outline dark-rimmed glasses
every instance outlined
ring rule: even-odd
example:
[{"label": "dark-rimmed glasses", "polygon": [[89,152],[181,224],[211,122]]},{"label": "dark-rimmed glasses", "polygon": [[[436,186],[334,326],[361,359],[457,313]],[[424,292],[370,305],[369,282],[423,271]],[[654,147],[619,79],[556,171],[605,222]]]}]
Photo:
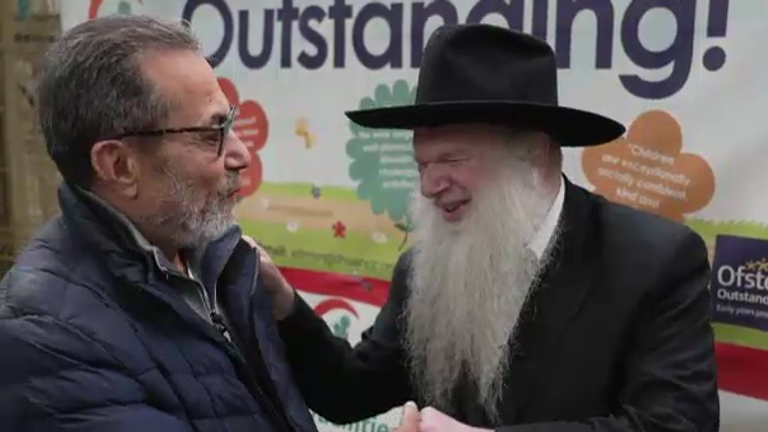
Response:
[{"label": "dark-rimmed glasses", "polygon": [[120,134],[111,138],[117,140],[129,137],[142,136],[160,136],[170,134],[209,132],[219,132],[218,142],[217,157],[221,156],[223,149],[224,142],[232,129],[237,113],[237,107],[233,105],[230,108],[228,115],[222,124],[215,126],[202,126],[178,128],[171,128],[131,131]]}]

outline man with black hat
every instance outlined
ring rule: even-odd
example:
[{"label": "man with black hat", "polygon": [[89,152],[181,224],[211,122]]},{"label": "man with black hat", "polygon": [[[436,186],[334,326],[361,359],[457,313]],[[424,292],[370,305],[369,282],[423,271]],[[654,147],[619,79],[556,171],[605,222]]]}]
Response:
[{"label": "man with black hat", "polygon": [[599,115],[557,105],[556,57],[547,43],[525,34],[489,25],[443,26],[430,37],[420,72],[416,105],[347,112],[349,119],[367,128],[414,129],[414,154],[420,170],[420,193],[414,196],[415,245],[397,261],[388,301],[356,347],[334,336],[266,258],[261,262],[271,289],[275,314],[294,376],[311,409],[335,423],[347,423],[382,413],[413,398],[422,406],[421,432],[493,428],[509,432],[568,431],[718,431],[719,407],[708,284],[710,270],[705,246],[700,237],[683,225],[611,202],[571,183],[563,176],[561,147],[584,147],[613,141],[625,132],[623,125]]}]

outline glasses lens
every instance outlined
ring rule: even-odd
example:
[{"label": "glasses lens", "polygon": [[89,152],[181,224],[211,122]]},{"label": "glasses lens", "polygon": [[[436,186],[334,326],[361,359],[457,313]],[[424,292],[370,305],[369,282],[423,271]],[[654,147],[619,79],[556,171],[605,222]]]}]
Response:
[{"label": "glasses lens", "polygon": [[219,156],[223,151],[223,146],[226,139],[229,135],[232,130],[234,121],[237,115],[237,108],[235,106],[231,107],[231,108],[227,119],[222,126],[220,130],[220,135]]},{"label": "glasses lens", "polygon": [[225,136],[225,132],[226,128],[223,128],[219,130],[220,136],[220,141],[219,143],[217,155],[220,157],[223,151],[223,147]]}]

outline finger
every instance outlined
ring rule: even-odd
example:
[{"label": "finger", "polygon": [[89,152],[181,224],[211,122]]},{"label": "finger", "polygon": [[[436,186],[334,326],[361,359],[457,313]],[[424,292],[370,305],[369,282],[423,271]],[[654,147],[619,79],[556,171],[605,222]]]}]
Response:
[{"label": "finger", "polygon": [[393,432],[419,432],[419,426],[420,418],[418,408],[414,402],[409,402],[404,405],[402,412],[402,417],[400,426],[396,428]]},{"label": "finger", "polygon": [[420,417],[417,405],[413,402],[408,401],[404,406],[403,410],[403,414],[401,424],[404,425],[417,425],[420,419]]},{"label": "finger", "polygon": [[434,416],[438,411],[434,408],[430,406],[425,408],[420,411],[420,414],[423,418],[424,416],[429,417]]},{"label": "finger", "polygon": [[439,411],[432,407],[426,407],[420,411],[420,419],[419,432],[435,432],[442,428],[439,426],[443,423],[440,417]]}]

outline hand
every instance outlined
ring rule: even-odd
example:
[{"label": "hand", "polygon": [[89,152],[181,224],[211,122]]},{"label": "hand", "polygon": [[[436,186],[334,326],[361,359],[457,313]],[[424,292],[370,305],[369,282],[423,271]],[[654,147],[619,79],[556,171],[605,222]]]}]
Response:
[{"label": "hand", "polygon": [[295,292],[264,248],[260,245],[251,237],[243,235],[242,238],[253,248],[258,251],[260,258],[259,269],[261,278],[265,285],[265,289],[272,300],[273,306],[273,314],[276,320],[280,321],[291,314],[295,298]]},{"label": "hand", "polygon": [[489,430],[477,428],[463,424],[432,407],[427,407],[421,411],[420,415],[421,419],[419,427],[419,432],[492,432]]},{"label": "hand", "polygon": [[412,402],[405,403],[403,410],[403,418],[400,426],[391,432],[419,432],[420,415],[416,404]]}]

